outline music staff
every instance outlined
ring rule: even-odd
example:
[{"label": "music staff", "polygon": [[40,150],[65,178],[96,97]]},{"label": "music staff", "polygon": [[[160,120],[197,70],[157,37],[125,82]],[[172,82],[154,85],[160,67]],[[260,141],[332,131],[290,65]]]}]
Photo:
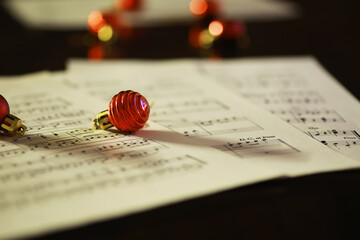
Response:
[{"label": "music staff", "polygon": [[[13,207],[20,208],[25,208],[32,204],[51,201],[57,198],[69,198],[86,192],[99,190],[116,185],[143,184],[149,182],[156,181],[165,178],[177,176],[200,170],[205,167],[204,163],[189,155],[181,155],[173,158],[158,158],[150,159],[146,158],[142,161],[129,162],[126,166],[113,167],[109,168],[105,167],[99,168],[89,167],[87,171],[83,171],[64,177],[48,179],[29,185],[23,185],[17,188],[7,189],[0,190],[1,201],[0,202],[0,212]],[[63,171],[69,168],[83,167],[81,162],[58,165],[57,167],[51,166],[45,166],[25,172],[26,171],[0,175],[0,182],[8,182],[15,179],[20,179],[27,176],[38,177],[50,171]]]},{"label": "music staff", "polygon": [[156,108],[151,112],[151,118],[155,118],[159,116],[174,115],[184,113],[193,113],[209,111],[219,111],[224,109],[228,109],[228,107],[222,103],[216,100],[208,99],[201,99],[203,100],[186,101],[170,102],[163,104],[157,104]]},{"label": "music staff", "polygon": [[254,157],[270,155],[286,154],[299,152],[300,151],[286,143],[280,139],[272,138],[274,139],[263,138],[259,137],[259,139],[245,140],[240,140],[237,142],[228,142],[227,144],[214,146],[213,147],[222,151],[229,152],[233,154],[242,158]]},{"label": "music staff", "polygon": [[188,137],[200,137],[214,135],[218,135],[232,133],[247,132],[252,131],[261,130],[262,128],[254,122],[244,117],[239,117],[234,116],[230,117],[220,118],[208,120],[191,121],[183,119],[177,120],[172,120],[168,121],[162,120],[155,121],[168,128],[179,133],[184,135]]}]

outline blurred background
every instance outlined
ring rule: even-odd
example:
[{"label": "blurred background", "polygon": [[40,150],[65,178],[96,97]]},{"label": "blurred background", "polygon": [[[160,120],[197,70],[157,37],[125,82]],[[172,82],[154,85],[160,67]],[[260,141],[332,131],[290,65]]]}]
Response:
[{"label": "blurred background", "polygon": [[[153,0],[0,0],[0,75],[10,76],[45,70],[65,70],[68,58],[80,58],[98,61],[105,59],[137,59],[162,60],[179,58],[210,59],[281,56],[313,55],[352,93],[359,99],[360,95],[359,71],[360,39],[359,30],[360,26],[359,1],[351,0]],[[359,171],[330,173],[285,180],[274,180],[176,204],[145,212],[48,235],[37,239],[142,239],[227,238],[236,236],[246,239],[262,239],[266,238],[281,239],[358,239],[360,212]]]},{"label": "blurred background", "polygon": [[295,55],[313,55],[356,96],[360,97],[357,76],[358,55],[360,54],[359,37],[360,10],[358,1],[350,0],[221,0],[101,0],[0,0],[0,75],[12,75],[44,70],[64,70],[67,58],[88,58],[92,60],[110,59],[132,59],[136,58],[149,59],[192,58],[222,58]]}]

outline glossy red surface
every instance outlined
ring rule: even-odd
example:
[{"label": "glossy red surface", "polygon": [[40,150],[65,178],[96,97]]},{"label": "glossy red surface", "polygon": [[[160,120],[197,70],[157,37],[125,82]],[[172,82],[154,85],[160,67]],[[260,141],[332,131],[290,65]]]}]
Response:
[{"label": "glossy red surface", "polygon": [[0,125],[8,114],[9,114],[10,110],[8,103],[5,98],[1,95],[0,96]]},{"label": "glossy red surface", "polygon": [[108,116],[110,121],[115,127],[124,132],[133,132],[138,130],[143,127],[147,121],[149,117],[150,111],[150,107],[146,99],[140,94],[133,91],[129,90],[127,91],[123,91],[114,96],[111,101],[109,105],[109,112]]},{"label": "glossy red surface", "polygon": [[115,4],[117,7],[117,8],[125,10],[139,10],[141,7],[143,3],[143,1],[141,0],[115,0]]}]

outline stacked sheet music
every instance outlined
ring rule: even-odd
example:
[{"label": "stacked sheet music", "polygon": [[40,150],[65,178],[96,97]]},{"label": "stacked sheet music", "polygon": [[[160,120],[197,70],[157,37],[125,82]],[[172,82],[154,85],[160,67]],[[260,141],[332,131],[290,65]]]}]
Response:
[{"label": "stacked sheet music", "polygon": [[[352,96],[313,59],[309,57],[294,58],[250,59],[219,61],[205,61],[184,60],[155,62],[151,61],[112,61],[90,62],[83,60],[70,60],[66,72],[44,72],[23,76],[0,79],[1,94],[8,100],[12,114],[21,118],[28,129],[25,135],[16,137],[0,136],[0,238],[27,237],[130,214],[232,188],[281,177],[291,177],[360,167],[360,106],[358,101]],[[156,105],[151,108],[150,120],[144,128],[132,134],[125,134],[115,130],[97,130],[92,127],[92,120],[98,112],[107,109],[111,97],[121,91],[130,89],[139,92]]]}]

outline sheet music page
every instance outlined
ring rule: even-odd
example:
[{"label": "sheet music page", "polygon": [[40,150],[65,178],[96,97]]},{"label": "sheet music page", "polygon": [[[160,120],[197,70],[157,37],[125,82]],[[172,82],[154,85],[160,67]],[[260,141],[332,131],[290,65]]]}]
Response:
[{"label": "sheet music page", "polygon": [[194,140],[173,132],[150,120],[145,127],[134,134],[123,134],[115,129],[107,131],[93,129],[92,120],[97,113],[107,108],[108,102],[88,96],[64,86],[51,74],[41,73],[17,78],[0,79],[1,93],[9,102],[11,114],[21,118],[28,129],[24,136],[11,137],[0,135],[0,240],[18,237],[26,237],[125,215],[184,200],[217,192],[227,189],[282,176],[278,172],[265,167],[259,167],[247,162],[240,162],[237,158],[211,148],[205,148]]},{"label": "sheet music page", "polygon": [[69,63],[68,78],[65,82],[72,87],[88,91],[89,95],[108,100],[114,95],[115,89],[135,89],[143,94],[151,101],[155,102],[150,118],[170,130],[183,135],[198,142],[237,157],[240,162],[248,162],[261,167],[269,167],[289,176],[295,176],[350,167],[359,166],[359,162],[341,155],[302,133],[302,132],[245,99],[234,95],[212,84],[211,78],[207,75],[198,73],[197,66],[191,61],[184,61],[150,62],[104,61],[96,63],[84,61],[73,61]]},{"label": "sheet music page", "polygon": [[199,69],[201,73],[206,75],[236,94],[248,99],[294,126],[331,148],[355,159],[360,160],[360,104],[353,96],[330,75],[324,70],[316,60],[310,57],[300,57],[298,58],[283,58],[255,59],[213,62],[207,61],[199,62]]}]

